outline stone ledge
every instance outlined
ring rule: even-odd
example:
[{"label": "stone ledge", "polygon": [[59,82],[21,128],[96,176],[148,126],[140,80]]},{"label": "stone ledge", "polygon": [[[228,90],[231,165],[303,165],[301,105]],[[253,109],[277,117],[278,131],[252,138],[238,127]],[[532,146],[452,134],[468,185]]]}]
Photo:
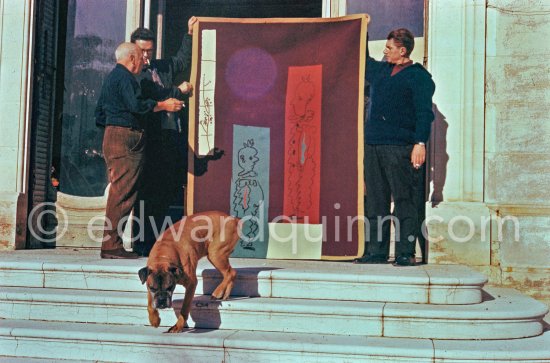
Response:
[{"label": "stone ledge", "polygon": [[[491,288],[482,303],[471,305],[446,305],[345,301],[334,302],[329,300],[252,297],[233,297],[226,301],[212,301],[209,295],[196,296],[193,302],[189,326],[194,328],[209,329],[268,331],[316,334],[382,336],[389,337],[469,340],[478,339],[514,339],[540,335],[543,330],[542,318],[549,311],[546,306],[513,290]],[[124,292],[85,290],[3,287],[0,293],[0,318],[40,320],[45,321],[135,325],[149,325],[146,312],[146,292]],[[174,310],[161,310],[161,323],[165,326],[173,326],[184,296],[179,292],[174,298]],[[327,326],[331,326],[330,331],[325,330]]]},{"label": "stone ledge", "polygon": [[176,356],[178,361],[211,362],[274,362],[286,361],[313,362],[358,361],[381,362],[396,361],[419,362],[433,361],[458,362],[503,361],[530,363],[550,360],[550,334],[546,333],[538,337],[522,339],[479,341],[464,341],[353,336],[336,336],[313,334],[190,329],[180,334],[163,334],[161,330],[148,327],[92,324],[58,323],[12,320],[4,320],[0,330],[0,356],[21,356],[60,359],[84,359],[104,361],[114,360],[131,362],[142,361],[173,361]]},{"label": "stone ledge", "polygon": [[499,216],[550,216],[550,207],[546,205],[528,204],[487,204],[488,208]]},{"label": "stone ledge", "polygon": [[[389,265],[358,265],[346,262],[271,260],[233,258],[231,262],[238,272],[234,295],[291,298],[311,298],[337,300],[341,299],[357,301],[382,301],[441,304],[475,304],[481,302],[481,288],[487,280],[485,276],[464,266],[454,265],[426,265],[411,267],[396,267]],[[146,259],[113,261],[100,259],[98,251],[91,250],[37,251],[16,252],[0,255],[0,280],[4,285],[17,286],[109,290],[144,291],[136,272],[146,264]],[[206,259],[201,259],[197,269],[199,280],[198,293],[210,294],[219,282],[220,276]]]}]

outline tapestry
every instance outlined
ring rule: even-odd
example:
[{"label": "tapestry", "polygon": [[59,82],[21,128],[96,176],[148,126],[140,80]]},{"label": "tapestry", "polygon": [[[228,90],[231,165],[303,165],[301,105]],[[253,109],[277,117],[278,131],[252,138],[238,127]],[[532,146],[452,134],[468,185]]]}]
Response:
[{"label": "tapestry", "polygon": [[[339,18],[292,18],[252,19],[200,18],[193,31],[193,59],[191,81],[195,88],[189,104],[189,141],[190,149],[186,213],[191,214],[208,210],[219,210],[243,219],[243,229],[232,257],[347,260],[363,255],[365,237],[363,163],[364,86],[367,14],[360,14]],[[195,175],[193,161],[208,160],[206,169]]]}]

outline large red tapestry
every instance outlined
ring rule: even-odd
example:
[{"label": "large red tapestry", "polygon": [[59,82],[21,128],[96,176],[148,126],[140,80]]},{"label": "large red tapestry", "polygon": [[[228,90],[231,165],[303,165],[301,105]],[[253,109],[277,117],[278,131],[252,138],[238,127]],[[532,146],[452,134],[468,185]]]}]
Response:
[{"label": "large red tapestry", "polygon": [[[191,83],[196,87],[190,105],[189,143],[194,153],[190,155],[187,202],[187,214],[208,210],[222,210],[245,220],[243,235],[233,256],[268,258],[349,259],[362,255],[364,246],[363,199],[363,147],[364,79],[367,15],[355,15],[343,18],[303,19],[246,19],[200,18],[193,32],[193,67]],[[206,172],[194,176],[193,160],[210,159]]]}]

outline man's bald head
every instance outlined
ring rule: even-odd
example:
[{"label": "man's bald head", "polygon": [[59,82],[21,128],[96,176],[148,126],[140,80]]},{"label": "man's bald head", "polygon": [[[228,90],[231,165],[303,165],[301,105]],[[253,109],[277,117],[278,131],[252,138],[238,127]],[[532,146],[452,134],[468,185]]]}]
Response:
[{"label": "man's bald head", "polygon": [[120,44],[117,48],[115,52],[116,61],[118,62],[122,60],[126,59],[133,55],[134,56],[141,56],[141,50],[136,45],[136,44],[128,42],[127,42]]},{"label": "man's bald head", "polygon": [[124,42],[118,46],[115,52],[116,62],[126,67],[131,73],[136,74],[140,73],[143,65],[142,55],[142,51],[136,44],[128,42]]}]

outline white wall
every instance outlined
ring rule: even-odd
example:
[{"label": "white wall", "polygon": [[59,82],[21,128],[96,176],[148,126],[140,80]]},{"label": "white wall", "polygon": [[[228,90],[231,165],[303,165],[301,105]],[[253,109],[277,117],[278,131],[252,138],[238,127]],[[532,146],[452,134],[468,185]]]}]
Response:
[{"label": "white wall", "polygon": [[25,226],[26,195],[28,184],[28,146],[29,134],[28,123],[30,108],[30,86],[32,79],[29,60],[31,59],[32,11],[31,0],[0,0],[0,123],[0,249],[18,247],[24,244]]}]

